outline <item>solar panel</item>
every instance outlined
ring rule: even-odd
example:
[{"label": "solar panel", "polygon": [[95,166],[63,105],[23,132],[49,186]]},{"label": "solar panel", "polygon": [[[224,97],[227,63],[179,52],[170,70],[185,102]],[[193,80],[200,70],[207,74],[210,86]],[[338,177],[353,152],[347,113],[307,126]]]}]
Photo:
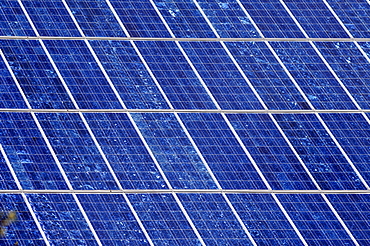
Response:
[{"label": "solar panel", "polygon": [[366,245],[369,238],[369,165],[370,103],[369,77],[370,55],[369,22],[370,4],[369,0],[353,1],[321,0],[297,1],[285,0],[141,0],[137,1],[101,0],[0,0],[0,244],[9,245],[326,245]]}]

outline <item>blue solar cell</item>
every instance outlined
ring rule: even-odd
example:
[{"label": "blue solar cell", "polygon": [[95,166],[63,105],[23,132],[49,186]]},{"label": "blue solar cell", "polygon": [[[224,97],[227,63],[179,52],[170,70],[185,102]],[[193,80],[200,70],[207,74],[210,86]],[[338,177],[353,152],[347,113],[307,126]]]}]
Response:
[{"label": "blue solar cell", "polygon": [[216,109],[216,107],[209,96],[194,72],[174,42],[155,41],[140,41],[136,43],[146,61],[175,109]]},{"label": "blue solar cell", "polygon": [[308,168],[320,187],[323,189],[338,189],[342,190],[361,189],[365,189],[359,178],[334,142],[317,117],[313,114],[276,114],[274,116],[301,158]]},{"label": "blue solar cell", "polygon": [[217,188],[193,146],[173,114],[159,113],[152,113],[142,114],[134,113],[132,116],[150,148],[173,188],[188,189],[208,189]]},{"label": "blue solar cell", "polygon": [[238,4],[236,0],[225,0],[221,1],[217,0],[197,0],[200,6],[221,38],[256,38],[260,37],[257,31],[254,27],[249,19],[241,8]]},{"label": "blue solar cell", "polygon": [[309,245],[355,245],[325,201],[321,195],[315,194],[290,194],[286,195],[278,195],[278,197],[298,229],[308,244]]},{"label": "blue solar cell", "polygon": [[253,245],[248,238],[246,233],[238,221],[224,198],[221,194],[178,194],[179,197],[183,205],[199,232],[206,245]]},{"label": "blue solar cell", "polygon": [[0,3],[0,36],[36,36],[32,28],[17,1],[11,0],[2,0]]},{"label": "blue solar cell", "polygon": [[212,94],[222,109],[263,109],[263,108],[243,77],[219,42],[182,42],[181,44],[187,54]]},{"label": "blue solar cell", "polygon": [[258,245],[290,245],[294,246],[303,245],[303,244],[274,199],[268,194],[228,194],[227,196],[251,235],[257,244]]},{"label": "blue solar cell", "polygon": [[4,60],[0,58],[0,108],[27,108],[27,107],[15,83],[15,82],[6,66],[6,64]]},{"label": "blue solar cell", "polygon": [[263,114],[228,114],[227,116],[236,131],[258,166],[273,189],[283,189],[292,190],[296,189],[303,190],[312,190],[316,189],[314,184],[293,152],[286,141],[276,127],[269,115]]},{"label": "blue solar cell", "polygon": [[316,45],[324,57],[331,66],[346,87],[362,109],[370,109],[370,74],[366,71],[369,71],[370,67],[369,63],[353,42],[317,42]]},{"label": "blue solar cell", "polygon": [[29,113],[0,113],[0,140],[1,143],[13,169],[17,176],[23,189],[68,189],[59,170],[37,126]]},{"label": "blue solar cell", "polygon": [[108,194],[101,195],[95,194],[86,194],[84,195],[78,195],[80,202],[103,245],[149,245],[149,244],[139,226],[139,225],[127,204],[122,195]]},{"label": "blue solar cell", "polygon": [[309,105],[300,94],[298,90],[274,56],[265,44],[260,42],[228,42],[227,45],[230,51],[246,75],[269,109],[309,109]]},{"label": "blue solar cell", "polygon": [[27,196],[30,202],[33,206],[34,211],[49,241],[53,245],[98,245],[89,228],[88,225],[75,200],[71,194],[28,194]]},{"label": "blue solar cell", "polygon": [[356,109],[356,107],[330,71],[326,66],[319,56],[308,42],[272,42],[271,44],[274,49],[282,61],[313,105],[317,109]]},{"label": "blue solar cell", "polygon": [[193,114],[182,114],[180,115],[186,127],[193,138],[199,149],[222,188],[227,189],[267,189],[257,172],[239,144],[226,123],[220,114]]},{"label": "blue solar cell", "polygon": [[107,108],[111,109],[122,108],[117,98],[104,75],[84,41],[80,40],[46,40],[45,43],[54,61],[75,99],[80,108],[93,108],[98,109]]},{"label": "blue solar cell", "polygon": [[171,37],[165,26],[155,10],[149,1],[145,0],[110,0],[110,2],[114,8],[123,24],[131,37]]},{"label": "blue solar cell", "polygon": [[359,1],[354,1],[332,0],[326,0],[351,34],[356,38],[370,38],[370,8],[369,2],[365,0]]},{"label": "blue solar cell", "polygon": [[216,37],[212,30],[192,0],[175,0],[171,1],[163,0],[154,0],[155,4],[162,15],[171,29],[176,38],[182,38],[217,38]]},{"label": "blue solar cell", "polygon": [[335,195],[329,194],[328,197],[331,203],[355,238],[360,245],[367,245],[370,239],[370,225],[369,221],[370,207],[369,201],[370,198],[368,194],[337,194]]},{"label": "blue solar cell", "polygon": [[285,0],[286,4],[292,13],[310,38],[348,38],[348,35],[334,16],[323,2],[318,0]]},{"label": "blue solar cell", "polygon": [[7,60],[25,95],[32,108],[52,109],[59,108],[74,108],[72,103],[56,72],[53,68],[47,56],[38,41],[34,40],[1,40],[0,45]]},{"label": "blue solar cell", "polygon": [[266,38],[304,38],[304,34],[303,34],[280,2],[273,0],[241,0],[240,2],[242,3],[249,14],[258,27]]},{"label": "blue solar cell", "polygon": [[4,190],[17,189],[17,186],[9,169],[7,165],[4,157],[2,153],[0,156],[0,190]]},{"label": "blue solar cell", "polygon": [[92,41],[90,42],[101,62],[112,82],[115,86],[127,108],[153,108],[158,109],[169,108],[164,98],[145,67],[140,58],[130,43],[126,41]]},{"label": "blue solar cell", "polygon": [[102,37],[124,37],[126,36],[123,31],[106,2],[105,0],[91,0],[87,1],[83,0],[69,0],[68,5],[77,21],[85,36]]},{"label": "blue solar cell", "polygon": [[172,194],[129,194],[128,197],[152,240],[155,245],[180,245],[187,246],[201,245],[190,225],[174,198]]},{"label": "blue solar cell", "polygon": [[86,190],[99,189],[117,189],[117,185],[114,181],[112,175],[109,171],[107,166],[92,139],[88,131],[85,127],[79,115],[72,113],[40,113],[37,116],[43,129],[61,164],[74,189]]},{"label": "blue solar cell", "polygon": [[17,220],[8,226],[5,237],[0,237],[0,244],[5,245],[46,245],[42,237],[40,232],[37,227],[35,222],[32,217],[21,195],[19,194],[0,194],[0,211],[5,212],[16,211]]},{"label": "blue solar cell", "polygon": [[120,182],[124,189],[159,189],[168,188],[143,143],[126,114],[121,114],[107,113],[103,114],[93,113],[88,113],[83,116],[85,116],[94,134]]},{"label": "blue solar cell", "polygon": [[368,183],[370,182],[370,170],[369,166],[370,158],[370,125],[361,114],[321,114],[321,116],[333,134],[346,152],[361,174]]},{"label": "blue solar cell", "polygon": [[77,28],[64,5],[60,0],[55,1],[31,0],[23,0],[22,2],[33,23],[38,31],[39,35],[44,36],[80,37],[81,36]]}]

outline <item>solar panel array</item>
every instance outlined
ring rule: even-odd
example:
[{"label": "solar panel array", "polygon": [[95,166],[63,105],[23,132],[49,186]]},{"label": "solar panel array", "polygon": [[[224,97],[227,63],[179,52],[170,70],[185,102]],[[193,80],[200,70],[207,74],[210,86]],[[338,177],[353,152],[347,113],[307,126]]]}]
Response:
[{"label": "solar panel array", "polygon": [[4,213],[0,225],[8,230],[0,240],[2,245],[368,245],[370,238],[370,72],[370,0],[314,0],[6,0],[0,0],[0,208],[2,212],[17,211],[17,221],[6,227]]}]

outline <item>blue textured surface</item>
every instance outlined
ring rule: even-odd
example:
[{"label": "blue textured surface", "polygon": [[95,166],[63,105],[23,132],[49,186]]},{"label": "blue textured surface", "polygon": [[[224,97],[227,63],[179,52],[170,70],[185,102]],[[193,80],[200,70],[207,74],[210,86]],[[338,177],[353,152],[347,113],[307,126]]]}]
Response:
[{"label": "blue textured surface", "polygon": [[265,114],[229,114],[227,116],[235,130],[258,166],[262,172],[266,179],[273,189],[285,189],[292,190],[296,189],[303,190],[308,189],[306,190],[316,189],[315,186],[302,165],[291,149],[286,141],[281,134],[276,126],[273,122],[271,117]]},{"label": "blue textured surface", "polygon": [[280,2],[275,0],[242,0],[240,1],[248,12],[252,19],[256,24],[266,38],[304,38],[303,34]]},{"label": "blue textured surface", "polygon": [[[40,132],[31,115],[27,113],[6,113],[2,112],[0,115],[1,119],[0,124],[0,141],[6,155],[9,160],[14,171],[23,189],[68,189],[59,170]],[[5,164],[4,156],[2,156],[2,165]],[[2,168],[8,170],[7,166]],[[10,181],[13,180],[9,175]]]},{"label": "blue textured surface", "polygon": [[287,219],[271,195],[267,194],[228,194],[227,196],[234,207],[236,211],[254,239],[257,245],[290,245],[294,246],[303,245],[303,244]]},{"label": "blue textured surface", "polygon": [[223,48],[219,42],[181,42],[181,44],[189,58],[192,62],[208,88],[222,109],[261,109],[263,108],[244,78],[233,63],[231,59]]},{"label": "blue textured surface", "polygon": [[312,104],[317,109],[356,109],[354,104],[329,69],[321,59],[309,42],[272,42],[272,46],[286,67]]},{"label": "blue textured surface", "polygon": [[17,1],[11,0],[2,0],[0,3],[0,36],[36,36],[32,28],[22,10]]},{"label": "blue textured surface", "polygon": [[348,38],[348,35],[337,20],[327,7],[323,1],[315,0],[284,0],[287,6],[295,17],[298,22],[302,27],[305,31],[308,36],[312,38]]},{"label": "blue textured surface", "polygon": [[110,0],[110,2],[114,8],[127,31],[133,37],[171,37],[169,33],[159,16],[150,2],[146,0],[125,0],[124,2],[120,0]]},{"label": "blue textured surface", "polygon": [[331,0],[326,0],[332,8],[336,14],[341,20],[345,26],[349,31],[355,38],[370,38],[370,11],[369,4],[366,0],[358,1],[353,1]]},{"label": "blue textured surface", "polygon": [[195,226],[198,230],[206,245],[253,245],[251,242],[230,208],[221,194],[179,194],[179,197],[184,207],[187,211]]},{"label": "blue textured surface", "polygon": [[154,0],[154,2],[161,14],[172,31],[175,37],[180,38],[215,38],[215,35],[192,0],[175,0],[171,1],[163,0]]},{"label": "blue textured surface", "polygon": [[72,195],[68,194],[29,194],[27,196],[38,219],[42,228],[46,235],[49,242],[55,245],[98,245],[84,217]]},{"label": "blue textured surface", "polygon": [[177,203],[173,195],[169,194],[130,194],[128,197],[152,240],[155,245],[168,245],[197,246],[201,245],[190,225]]},{"label": "blue textured surface", "polygon": [[246,154],[239,145],[235,137],[226,123],[220,114],[180,114],[181,117],[185,125],[211,170],[222,188],[227,189],[266,189],[266,187]]},{"label": "blue textured surface", "polygon": [[194,72],[181,52],[174,42],[162,42],[164,41],[148,42],[140,41],[136,43],[142,55],[148,64],[151,70],[157,79],[175,109],[214,109],[216,108],[214,104]]},{"label": "blue textured surface", "polygon": [[337,189],[342,190],[365,189],[364,185],[363,185],[348,161],[347,161],[318,118],[313,114],[285,114],[276,114],[274,116],[286,135],[317,182],[321,189]]},{"label": "blue textured surface", "polygon": [[160,173],[131,122],[126,114],[100,113],[102,114],[92,113],[86,113],[85,116],[90,127],[114,171],[121,184],[124,189],[159,189],[168,188],[163,179]]},{"label": "blue textured surface", "polygon": [[[74,108],[74,107],[62,83],[39,42],[35,40],[1,40],[0,43],[2,51],[25,95],[32,108],[50,109],[55,108]],[[14,82],[13,89],[16,82]]]},{"label": "blue textured surface", "polygon": [[26,10],[38,32],[42,36],[53,36],[72,37],[81,36],[77,28],[67,10],[63,4],[61,0],[48,1],[38,0],[24,0],[22,2]]},{"label": "blue textured surface", "polygon": [[186,189],[214,189],[216,186],[202,161],[183,130],[173,114],[153,113],[142,114],[134,113],[132,116],[142,134],[166,176],[173,188]]},{"label": "blue textured surface", "polygon": [[309,109],[309,106],[298,90],[267,46],[263,43],[259,42],[233,42],[231,43],[227,43],[227,46],[238,63],[266,105],[270,109],[279,109],[283,110],[290,109]]},{"label": "blue textured surface", "polygon": [[225,0],[221,1],[217,0],[197,0],[200,6],[216,31],[221,38],[249,38],[260,37],[260,36],[243,10],[239,5],[236,0]]},{"label": "blue textured surface", "polygon": [[291,194],[287,195],[277,195],[286,210],[308,244],[309,245],[355,245],[348,234],[345,230],[321,195],[317,194]]},{"label": "blue textured surface", "polygon": [[17,221],[9,226],[7,232],[6,237],[0,237],[0,245],[7,245],[11,246],[16,245],[16,241],[20,245],[46,245],[42,237],[40,232],[37,227],[35,222],[30,213],[21,195],[19,194],[0,194],[0,211],[17,211]]},{"label": "blue textured surface", "polygon": [[123,195],[119,195],[107,194],[105,195],[89,194],[77,195],[86,213],[100,240],[103,245],[150,245],[146,239],[129,207],[124,199]]},{"label": "blue textured surface", "polygon": [[112,175],[109,171],[107,166],[94,143],[90,134],[84,125],[82,120],[78,114],[62,114],[64,113],[56,114],[40,113],[37,116],[43,129],[51,144],[73,188],[82,190],[101,189],[118,189],[117,185],[114,181]]},{"label": "blue textured surface", "polygon": [[91,44],[100,60],[104,68],[125,104],[126,107],[134,109],[143,108],[162,109],[169,108],[163,96],[153,80],[139,56],[130,42],[122,41],[91,41]]},{"label": "blue textured surface", "polygon": [[85,36],[104,37],[124,37],[126,36],[123,31],[118,22],[115,18],[113,14],[105,0],[91,0],[87,1],[83,0],[67,0],[68,5],[72,12]]}]

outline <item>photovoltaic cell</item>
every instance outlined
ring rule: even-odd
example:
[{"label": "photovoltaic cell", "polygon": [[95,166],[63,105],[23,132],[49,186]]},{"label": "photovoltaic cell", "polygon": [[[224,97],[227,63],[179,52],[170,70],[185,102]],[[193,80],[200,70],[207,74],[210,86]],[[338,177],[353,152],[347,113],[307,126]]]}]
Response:
[{"label": "photovoltaic cell", "polygon": [[179,49],[174,42],[156,41],[140,41],[136,43],[142,55],[148,64],[154,75],[163,89],[165,93],[175,109],[216,109],[216,107],[209,96],[194,72]]},{"label": "photovoltaic cell", "polygon": [[146,141],[157,160],[163,171],[173,188],[178,189],[213,189],[217,188],[206,168],[197,154],[196,151],[177,120],[173,114],[159,113],[148,113],[144,114],[134,113],[132,116]]},{"label": "photovoltaic cell", "polygon": [[124,189],[159,189],[168,188],[154,162],[145,147],[134,127],[126,114],[102,113],[86,113],[85,116],[89,125],[101,147],[119,180]]},{"label": "photovoltaic cell", "polygon": [[293,246],[304,245],[300,239],[271,195],[267,194],[228,194],[227,196],[229,199],[243,222],[248,229],[250,234],[258,245],[291,245]]},{"label": "photovoltaic cell", "polygon": [[70,182],[74,189],[84,190],[103,189],[117,189],[117,185],[114,181],[112,175],[109,171],[107,166],[92,139],[88,131],[85,127],[79,115],[72,113],[39,113],[37,116],[43,129],[51,144]]},{"label": "photovoltaic cell", "polygon": [[313,190],[317,189],[299,161],[273,122],[269,115],[265,114],[228,114],[227,116],[237,133],[258,166],[271,186],[272,189],[301,190]]},{"label": "photovoltaic cell", "polygon": [[27,108],[27,107],[9,71],[4,60],[0,58],[0,108]]},{"label": "photovoltaic cell", "polygon": [[354,43],[350,42],[315,42],[316,45],[324,57],[331,66],[346,87],[362,109],[370,109],[370,88],[369,86],[370,76],[368,72],[370,68],[370,64]]},{"label": "photovoltaic cell", "polygon": [[348,38],[348,35],[324,3],[323,1],[315,0],[284,0],[285,3],[309,37],[314,38]]},{"label": "photovoltaic cell", "polygon": [[370,236],[370,225],[369,220],[370,206],[369,201],[370,198],[368,194],[331,194],[327,195],[333,206],[343,220],[346,225],[350,230],[357,241],[361,245],[365,245],[369,242]]},{"label": "photovoltaic cell", "polygon": [[27,19],[17,1],[11,0],[2,0],[0,3],[0,36],[35,36],[35,34],[27,20]]},{"label": "photovoltaic cell", "polygon": [[110,2],[114,8],[123,24],[131,37],[171,37],[165,26],[155,10],[149,1],[145,0],[125,0],[124,2],[120,0],[110,0]]},{"label": "photovoltaic cell", "polygon": [[79,37],[81,36],[78,30],[64,5],[61,0],[48,1],[42,0],[23,0],[22,2],[26,10],[37,30],[40,36],[46,36],[74,37]]},{"label": "photovoltaic cell", "polygon": [[124,37],[126,36],[123,31],[106,2],[105,0],[91,0],[87,1],[83,0],[68,0],[67,3],[82,30],[86,36],[101,37]]},{"label": "photovoltaic cell", "polygon": [[32,217],[21,195],[19,194],[0,194],[0,211],[4,212],[15,211],[17,216],[17,221],[13,223],[9,226],[5,237],[0,237],[0,244],[5,245],[16,245],[17,241],[19,245],[46,245],[42,237],[40,232],[37,227],[35,222]]},{"label": "photovoltaic cell", "polygon": [[168,109],[169,107],[161,93],[138,55],[130,43],[126,41],[99,41],[95,40],[90,42],[101,62],[104,68],[121,97],[127,108],[136,109],[140,108],[141,109]]},{"label": "photovoltaic cell", "polygon": [[90,230],[86,221],[76,202],[71,194],[28,194],[27,196],[33,207],[35,213],[47,237],[49,242],[53,245],[98,245]]},{"label": "photovoltaic cell", "polygon": [[6,113],[2,112],[0,115],[1,119],[0,124],[0,142],[9,161],[23,189],[30,189],[39,190],[46,189],[50,190],[61,189],[68,189],[59,170],[40,132],[33,119],[29,113]]},{"label": "photovoltaic cell", "polygon": [[220,1],[216,0],[197,0],[200,6],[219,35],[223,38],[257,38],[260,36],[249,19],[238,4],[236,0],[224,0]]},{"label": "photovoltaic cell", "polygon": [[90,221],[103,245],[149,245],[149,244],[140,228],[138,223],[125,201],[123,195],[109,194],[100,195],[96,194],[86,194],[82,195],[77,195]]},{"label": "photovoltaic cell", "polygon": [[309,245],[355,245],[325,201],[319,194],[285,194],[283,195],[278,195],[278,197],[295,224],[308,244]]},{"label": "photovoltaic cell", "polygon": [[155,245],[179,245],[188,246],[201,245],[200,241],[199,241],[186,218],[180,209],[172,194],[129,194],[128,197],[152,240]]},{"label": "photovoltaic cell", "polygon": [[2,190],[6,190],[17,189],[17,186],[13,178],[10,170],[8,167],[4,156],[1,153],[0,158],[0,189]]},{"label": "photovoltaic cell", "polygon": [[249,86],[228,55],[219,42],[181,42],[182,46],[202,78],[212,94],[222,109],[263,109],[263,108]]},{"label": "photovoltaic cell", "polygon": [[209,26],[192,0],[181,0],[183,1],[175,0],[171,1],[163,0],[157,0],[153,1],[171,29],[175,37],[180,38],[217,38]]},{"label": "photovoltaic cell", "polygon": [[53,109],[74,108],[74,107],[62,83],[39,42],[36,40],[1,40],[0,45],[6,59],[26,97],[32,108],[45,109]]},{"label": "photovoltaic cell", "polygon": [[221,194],[179,194],[179,197],[193,222],[197,228],[206,245],[252,245],[251,241],[248,239],[247,235],[243,229],[230,208]]},{"label": "photovoltaic cell", "polygon": [[288,13],[280,2],[273,0],[241,0],[240,2],[242,3],[249,14],[260,30],[266,38],[304,38],[303,34]]},{"label": "photovoltaic cell", "polygon": [[319,185],[323,189],[350,190],[361,189],[365,189],[365,188],[349,163],[329,135],[317,117],[313,114],[276,114],[274,116],[286,135],[309,170]]},{"label": "photovoltaic cell", "polygon": [[282,110],[295,109],[309,109],[309,106],[301,95],[296,87],[276,59],[273,54],[263,42],[226,42],[227,46],[256,90],[263,100],[266,105],[269,109],[278,109]]},{"label": "photovoltaic cell", "polygon": [[349,31],[355,38],[370,38],[370,13],[369,2],[365,0],[357,1],[328,0],[327,1],[337,15]]},{"label": "photovoltaic cell", "polygon": [[308,42],[272,42],[271,44],[274,49],[288,70],[302,89],[310,101],[316,109],[357,109],[349,97],[319,56]]},{"label": "photovoltaic cell", "polygon": [[233,135],[230,129],[220,114],[182,114],[180,115],[185,125],[196,144],[222,188],[227,189],[266,189],[265,185],[245,153]]},{"label": "photovoltaic cell", "polygon": [[104,75],[84,41],[80,40],[46,40],[45,43],[54,61],[76,101],[80,108],[85,108],[102,109],[106,108],[113,109],[122,108],[117,98]]},{"label": "photovoltaic cell", "polygon": [[368,183],[370,182],[370,170],[369,166],[370,156],[369,145],[370,147],[370,126],[362,114],[348,114],[321,114],[321,116],[326,123],[333,134],[346,152],[361,174]]}]

